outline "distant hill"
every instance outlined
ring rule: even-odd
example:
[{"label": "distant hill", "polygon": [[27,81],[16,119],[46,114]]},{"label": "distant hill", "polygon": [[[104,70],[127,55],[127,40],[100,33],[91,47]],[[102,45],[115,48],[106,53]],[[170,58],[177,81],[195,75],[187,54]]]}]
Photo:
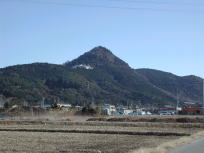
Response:
[{"label": "distant hill", "polygon": [[151,83],[155,86],[163,90],[167,93],[175,97],[178,94],[181,100],[184,101],[194,101],[201,102],[202,100],[202,78],[196,76],[190,75],[192,76],[186,76],[182,77],[175,75],[171,73],[161,71],[157,70],[149,69],[137,69],[135,71],[141,74]]},{"label": "distant hill", "polygon": [[[99,87],[95,84],[87,80],[82,76],[74,72],[67,67],[60,65],[49,64],[43,63],[35,63],[33,64],[21,65],[9,67],[0,70],[0,93],[7,97],[15,97],[26,100],[30,103],[34,104],[38,104],[44,98],[47,103],[52,103],[58,101],[58,100],[68,102],[75,104],[79,104],[88,100],[88,96],[93,89],[96,93],[100,91]],[[88,83],[91,89],[87,90],[87,85]]]},{"label": "distant hill", "polygon": [[202,79],[195,76],[180,77],[173,74],[156,70],[146,69],[141,69],[133,70],[128,64],[117,57],[109,50],[103,47],[99,46],[73,60],[74,61],[67,62],[63,65],[59,65],[44,63],[37,63],[22,65],[18,65],[0,69],[0,93],[7,98],[14,97],[24,100],[33,105],[39,104],[44,98],[47,105],[57,101],[68,103],[81,105],[92,102],[99,103],[104,103],[121,104],[125,105],[130,104],[134,105],[157,106],[161,106],[167,104],[175,104],[178,91],[182,101],[187,101],[196,102],[201,101],[202,93]]}]

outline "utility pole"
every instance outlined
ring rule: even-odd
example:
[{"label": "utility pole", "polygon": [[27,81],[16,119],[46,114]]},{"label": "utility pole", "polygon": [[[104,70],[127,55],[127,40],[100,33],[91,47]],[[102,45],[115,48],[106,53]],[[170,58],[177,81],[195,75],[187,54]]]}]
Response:
[{"label": "utility pole", "polygon": [[33,110],[33,106],[30,107],[31,114],[32,118],[34,115]]},{"label": "utility pole", "polygon": [[0,107],[3,107],[3,97],[4,96],[0,95]]},{"label": "utility pole", "polygon": [[41,103],[41,108],[44,108],[44,102],[45,98],[43,96]]},{"label": "utility pole", "polygon": [[177,100],[176,113],[178,114],[179,103],[179,99],[178,88],[177,91]]},{"label": "utility pole", "polygon": [[203,80],[203,99],[202,106],[203,116],[204,114],[204,78]]}]

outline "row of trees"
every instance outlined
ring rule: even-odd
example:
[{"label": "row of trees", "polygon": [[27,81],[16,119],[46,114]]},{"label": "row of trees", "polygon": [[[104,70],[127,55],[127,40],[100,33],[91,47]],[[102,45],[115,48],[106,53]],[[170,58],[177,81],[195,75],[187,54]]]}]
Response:
[{"label": "row of trees", "polygon": [[85,115],[98,115],[102,114],[102,108],[100,106],[96,106],[94,109],[89,103],[88,105],[84,106],[81,111],[82,114]]},{"label": "row of trees", "polygon": [[10,99],[5,101],[4,106],[5,109],[8,109],[16,105],[17,106],[21,106],[19,107],[26,105],[26,102],[21,99],[17,98],[12,98]]},{"label": "row of trees", "polygon": [[[78,114],[87,115],[98,115],[102,113],[102,108],[99,106],[93,107],[89,104],[85,105],[82,109],[78,110]],[[16,98],[11,98],[6,100],[4,99],[5,100],[4,104],[4,108],[7,109],[14,107],[12,106],[22,107],[27,105],[27,101],[26,103],[24,100],[14,97]],[[58,104],[59,103],[53,103],[52,105],[51,103],[51,108],[54,109],[59,109]],[[0,99],[3,100],[3,98]]]}]

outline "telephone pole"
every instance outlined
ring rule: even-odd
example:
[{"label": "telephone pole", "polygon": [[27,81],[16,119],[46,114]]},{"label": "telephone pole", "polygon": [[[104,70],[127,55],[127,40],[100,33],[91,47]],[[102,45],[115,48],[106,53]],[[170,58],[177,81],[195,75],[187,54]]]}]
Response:
[{"label": "telephone pole", "polygon": [[203,116],[204,114],[204,78],[203,80],[203,95],[202,106]]},{"label": "telephone pole", "polygon": [[179,103],[179,99],[178,88],[177,90],[177,101],[176,112],[178,114],[179,109],[178,111]]},{"label": "telephone pole", "polygon": [[44,104],[45,98],[43,96],[41,103],[41,108],[44,108]]}]

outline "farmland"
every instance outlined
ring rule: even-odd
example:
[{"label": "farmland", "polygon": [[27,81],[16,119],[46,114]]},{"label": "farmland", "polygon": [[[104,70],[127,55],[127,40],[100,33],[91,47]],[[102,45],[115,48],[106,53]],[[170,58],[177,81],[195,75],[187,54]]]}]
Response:
[{"label": "farmland", "polygon": [[79,152],[96,153],[98,149],[105,153],[122,153],[128,150],[138,148],[142,146],[154,147],[155,146],[162,142],[178,138],[173,136],[168,138],[164,137],[154,136],[139,136],[117,135],[110,135],[88,134],[74,134],[52,133],[41,133],[19,132],[10,133],[8,132],[0,132],[0,145],[3,146],[0,151],[3,152],[42,152],[64,152],[75,153]]},{"label": "farmland", "polygon": [[[202,131],[204,126],[203,123],[181,123],[147,122],[146,120],[151,117],[146,117],[145,121],[145,122],[138,122],[128,121],[130,122],[121,121],[121,118],[114,121],[85,121],[88,120],[94,120],[86,117],[85,120],[76,120],[77,116],[74,119],[70,117],[70,121],[63,121],[35,120],[37,119],[29,120],[13,120],[9,119],[0,120],[0,152],[16,152],[20,153],[25,152],[25,153],[29,152],[60,153],[95,153],[99,150],[103,153],[124,153],[128,152],[142,148],[154,148],[160,145],[160,144],[174,140],[177,140],[184,137],[188,137],[200,131]],[[137,120],[135,116],[134,120]]]}]

